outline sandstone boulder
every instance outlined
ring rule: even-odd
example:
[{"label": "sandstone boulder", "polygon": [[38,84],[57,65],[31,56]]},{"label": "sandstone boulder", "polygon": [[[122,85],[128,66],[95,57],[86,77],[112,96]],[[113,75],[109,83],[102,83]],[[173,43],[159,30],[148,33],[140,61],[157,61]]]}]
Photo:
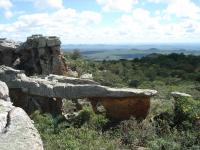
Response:
[{"label": "sandstone boulder", "polygon": [[8,88],[5,83],[0,81],[0,94],[1,92],[0,99],[0,149],[3,150],[25,150],[29,149],[38,150],[43,150],[43,145],[40,136],[37,131],[33,124],[33,123],[23,109],[16,107],[13,106],[11,102],[6,101],[7,99],[8,92]]}]

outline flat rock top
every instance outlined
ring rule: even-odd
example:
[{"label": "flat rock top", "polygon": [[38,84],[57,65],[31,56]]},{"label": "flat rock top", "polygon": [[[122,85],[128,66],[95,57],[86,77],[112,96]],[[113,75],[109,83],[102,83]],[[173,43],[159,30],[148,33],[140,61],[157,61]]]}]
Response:
[{"label": "flat rock top", "polygon": [[192,96],[186,93],[176,92],[171,92],[171,95],[174,97],[192,97]]},{"label": "flat rock top", "polygon": [[108,88],[108,87],[106,88],[110,91],[117,92],[124,92],[131,93],[135,93],[135,95],[140,95],[149,96],[153,96],[157,94],[157,91],[156,90],[146,89],[141,89],[127,88]]},{"label": "flat rock top", "polygon": [[16,43],[15,41],[6,39],[7,38],[0,38],[0,51],[4,49],[1,49],[1,47],[6,48],[16,49],[20,44],[21,43]]},{"label": "flat rock top", "polygon": [[27,37],[27,41],[23,43],[23,44],[20,48],[20,49],[23,48],[21,49],[26,48],[24,49],[29,48],[38,48],[51,47],[60,46],[61,44],[60,38],[55,36],[44,36],[40,34],[36,35],[33,35],[29,37]]},{"label": "flat rock top", "polygon": [[10,89],[11,88],[17,88],[22,89],[22,91],[29,94],[47,97],[68,98],[78,98],[107,97],[111,97],[120,98],[124,97],[143,96],[151,97],[158,93],[154,90],[144,89],[120,88],[112,88],[104,86],[102,86],[95,82],[91,80],[76,78],[71,78],[63,76],[54,75],[33,77],[28,77],[21,71],[13,69],[9,67],[4,66],[0,66],[0,80],[6,82]]}]

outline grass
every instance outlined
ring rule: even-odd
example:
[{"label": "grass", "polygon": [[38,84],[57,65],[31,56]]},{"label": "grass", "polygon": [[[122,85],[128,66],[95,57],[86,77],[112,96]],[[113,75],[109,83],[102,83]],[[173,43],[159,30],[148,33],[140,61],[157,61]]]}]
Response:
[{"label": "grass", "polygon": [[[196,125],[194,121],[196,118],[193,116],[184,117],[181,121],[177,123],[176,115],[180,116],[180,112],[185,115],[184,108],[182,103],[177,106],[179,109],[179,113],[176,112],[175,106],[171,108],[169,107],[173,105],[168,106],[169,108],[161,110],[156,110],[156,108],[161,109],[157,106],[161,106],[162,102],[157,101],[154,110],[150,113],[156,114],[151,119],[147,118],[147,119],[141,121],[131,118],[128,120],[120,122],[112,122],[103,115],[98,115],[93,112],[91,107],[85,107],[81,111],[77,117],[72,120],[68,121],[61,116],[53,116],[49,114],[41,114],[38,112],[36,112],[31,116],[35,123],[35,125],[39,132],[42,138],[44,145],[44,149],[49,150],[56,150],[54,149],[63,150],[96,150],[103,149],[107,150],[126,149],[134,150],[138,147],[143,147],[154,150],[189,150],[187,149],[198,150],[200,147],[200,135],[199,131],[200,127]],[[184,106],[188,104],[189,98],[188,101],[184,103]],[[194,107],[196,111],[196,108],[198,111],[198,107]],[[189,107],[191,104],[189,101]],[[170,108],[170,112],[168,109]]]}]

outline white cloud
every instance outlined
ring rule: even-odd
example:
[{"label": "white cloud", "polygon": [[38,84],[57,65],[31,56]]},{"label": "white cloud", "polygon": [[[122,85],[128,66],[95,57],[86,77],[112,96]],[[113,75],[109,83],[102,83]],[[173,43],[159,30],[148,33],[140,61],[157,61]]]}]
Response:
[{"label": "white cloud", "polygon": [[13,12],[12,14],[11,9],[13,6],[12,2],[9,0],[0,0],[0,8],[4,9],[5,13],[4,11],[4,16],[7,18],[9,18],[13,16]]},{"label": "white cloud", "polygon": [[85,11],[81,13],[80,16],[80,21],[81,19],[84,23],[85,24],[96,23],[97,24],[101,22],[102,18],[100,14],[95,12],[87,11]]},{"label": "white cloud", "polygon": [[124,14],[119,18],[111,25],[107,26],[102,26],[103,23],[101,14],[93,11],[76,11],[78,10],[67,8],[69,9],[62,9],[55,11],[51,13],[38,13],[25,15],[21,15],[16,21],[10,24],[0,24],[0,28],[1,36],[24,41],[27,36],[34,34],[55,35],[61,37],[62,43],[121,43],[154,42],[172,42],[188,41],[186,42],[194,41],[198,41],[198,36],[200,36],[200,25],[198,21],[190,19],[185,19],[181,22],[169,22],[163,25],[163,18],[159,16],[153,14],[146,9],[138,8],[134,9],[132,13]]},{"label": "white cloud", "polygon": [[168,3],[174,0],[148,0],[148,2],[157,3]]},{"label": "white cloud", "polygon": [[130,43],[139,42],[190,42],[199,41],[196,37],[200,36],[200,25],[198,20],[186,19],[183,20],[178,22],[171,22],[163,23],[167,20],[161,16],[157,14],[154,14],[154,15],[147,10],[140,8],[136,8],[135,10],[134,8],[132,15],[124,15],[119,19],[118,19],[116,27],[118,31],[119,36],[124,37],[121,39],[127,39],[123,41],[125,41]]},{"label": "white cloud", "polygon": [[[48,13],[47,12],[43,13],[23,14],[18,14],[15,22],[4,24],[0,24],[0,30],[1,36],[24,41],[27,36],[34,34],[55,35],[61,37],[62,43],[119,43],[154,42],[179,42],[200,41],[196,38],[200,36],[199,12],[199,7],[190,1],[188,0],[181,0],[181,5],[179,0],[148,0],[154,3],[164,2],[166,4],[166,8],[153,12],[143,8],[132,7],[136,0],[132,1],[133,3],[123,0],[113,1],[115,0],[97,0],[102,5],[104,10],[111,11],[123,11],[124,13],[121,12],[121,16],[109,24],[100,13],[93,11],[79,11],[70,8],[66,9],[61,4],[52,8],[57,8]],[[122,6],[122,2],[127,2],[132,4],[128,6]],[[115,1],[118,4],[114,4]],[[180,4],[181,8],[178,8]],[[106,15],[110,15],[108,12]]]},{"label": "white cloud", "polygon": [[169,4],[166,9],[165,12],[166,13],[170,15],[175,15],[177,17],[184,17],[194,19],[200,19],[200,7],[195,4],[195,3],[190,0],[174,0],[173,2],[169,3]]},{"label": "white cloud", "polygon": [[17,40],[25,40],[26,37],[31,35],[32,34],[56,35],[62,38],[62,39],[65,43],[68,42],[78,42],[90,39],[91,40],[95,37],[91,37],[95,31],[95,30],[94,26],[98,26],[98,25],[101,21],[101,14],[91,11],[85,11],[79,12],[74,9],[67,8],[69,9],[62,9],[55,11],[51,13],[39,13],[23,15],[19,16],[15,22],[8,24],[0,24],[0,28],[1,36],[7,37],[10,38]]},{"label": "white cloud", "polygon": [[180,17],[180,18],[182,17],[194,19],[200,19],[200,6],[199,6],[196,4],[191,0],[147,0],[150,2],[160,4],[158,3],[163,3],[167,4],[166,9],[162,11],[165,13],[165,17],[167,16],[169,17],[171,15],[175,15],[176,17]]},{"label": "white cloud", "polygon": [[58,9],[63,8],[63,0],[34,0],[33,2],[35,7],[40,9],[53,8]]},{"label": "white cloud", "polygon": [[12,11],[9,10],[5,12],[5,17],[9,19],[9,17],[10,19],[13,15]]},{"label": "white cloud", "polygon": [[137,0],[96,0],[98,4],[100,4],[103,8],[104,11],[117,11],[130,12],[132,9],[134,4],[137,3]]},{"label": "white cloud", "polygon": [[9,10],[13,5],[10,0],[0,0],[0,8],[2,8],[6,10]]}]

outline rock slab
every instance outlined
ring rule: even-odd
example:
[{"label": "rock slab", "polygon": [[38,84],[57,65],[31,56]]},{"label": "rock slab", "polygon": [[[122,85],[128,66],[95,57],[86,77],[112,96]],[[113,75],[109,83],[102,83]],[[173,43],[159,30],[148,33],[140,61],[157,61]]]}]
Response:
[{"label": "rock slab", "polygon": [[[158,92],[154,90],[144,89],[136,89],[124,88],[120,89],[107,87],[106,86],[102,86],[95,82],[91,80],[75,78],[71,78],[63,76],[51,75],[46,76],[28,77],[22,71],[13,69],[9,67],[4,66],[0,66],[0,80],[6,82],[10,90],[20,90],[17,92],[13,92],[19,94],[14,97],[20,97],[22,98],[28,95],[32,97],[37,96],[50,98],[52,101],[56,101],[61,102],[62,98],[72,99],[83,98],[87,98],[91,103],[95,112],[97,112],[98,104],[100,104],[104,106],[106,110],[108,117],[121,120],[123,119],[127,119],[131,116],[138,118],[144,118],[147,116],[150,106],[150,97],[154,96]],[[53,105],[61,109],[62,104],[60,103],[57,105]],[[45,101],[45,99],[42,100]]]},{"label": "rock slab", "polygon": [[25,93],[32,95],[47,97],[51,98],[55,97],[56,98],[65,98],[69,99],[80,98],[103,98],[101,97],[107,98],[111,97],[112,98],[121,98],[125,97],[142,96],[150,97],[155,95],[158,92],[154,90],[144,89],[135,89],[125,88],[121,89],[106,87],[107,86],[102,86],[91,80],[75,78],[71,78],[63,76],[50,75],[45,77],[39,77],[41,76],[33,77],[27,77],[23,72],[23,71],[13,69],[9,67],[5,66],[0,66],[0,80],[4,81],[7,84],[10,89],[20,89]]}]

